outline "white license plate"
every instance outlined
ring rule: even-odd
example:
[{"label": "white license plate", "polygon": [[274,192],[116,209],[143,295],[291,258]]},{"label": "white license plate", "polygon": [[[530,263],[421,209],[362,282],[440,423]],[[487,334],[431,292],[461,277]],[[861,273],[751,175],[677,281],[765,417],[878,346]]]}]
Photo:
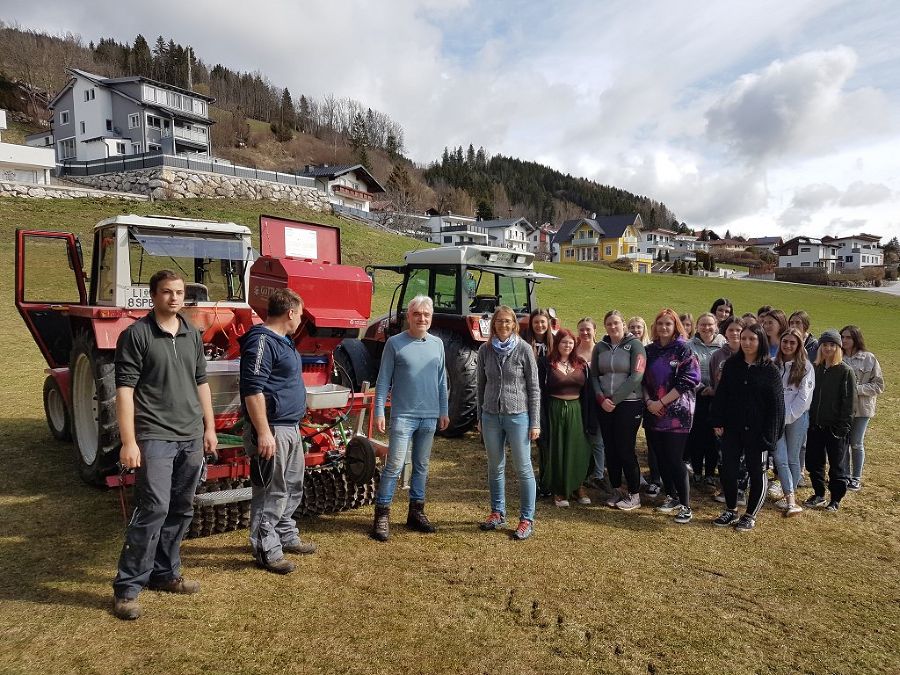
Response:
[{"label": "white license plate", "polygon": [[482,336],[487,336],[490,332],[490,319],[479,319],[479,326]]}]

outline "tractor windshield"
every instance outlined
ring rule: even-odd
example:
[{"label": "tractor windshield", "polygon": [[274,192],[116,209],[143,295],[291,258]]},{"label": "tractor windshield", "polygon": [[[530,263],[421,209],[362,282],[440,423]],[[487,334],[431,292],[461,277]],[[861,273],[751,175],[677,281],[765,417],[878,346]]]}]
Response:
[{"label": "tractor windshield", "polygon": [[244,284],[244,270],[257,257],[240,234],[197,232],[165,232],[134,229],[129,231],[129,254],[132,285],[145,285],[158,269],[168,267],[181,273],[188,283],[186,296],[189,302],[242,302],[246,300]]},{"label": "tractor windshield", "polygon": [[495,272],[484,269],[470,268],[467,274],[466,289],[469,299],[469,310],[476,313],[487,312],[492,312],[496,306],[505,305],[510,307],[518,314],[525,314],[530,313],[528,279],[521,275],[508,276],[500,272]]}]

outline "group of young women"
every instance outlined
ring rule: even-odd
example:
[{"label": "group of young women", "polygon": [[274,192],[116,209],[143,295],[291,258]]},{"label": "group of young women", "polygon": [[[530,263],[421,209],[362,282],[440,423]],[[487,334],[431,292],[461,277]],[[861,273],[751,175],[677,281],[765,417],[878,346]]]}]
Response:
[{"label": "group of young women", "polygon": [[[713,525],[751,531],[768,493],[785,516],[794,516],[807,507],[837,511],[846,491],[861,489],[865,432],[884,384],[879,362],[866,348],[861,330],[853,324],[812,337],[809,314],[801,310],[788,315],[768,305],[738,318],[729,299],[719,298],[698,318],[663,308],[648,326],[642,317],[627,318],[612,309],[603,318],[604,337],[596,341],[597,324],[588,316],[577,322],[577,333],[557,326],[548,310],[533,310],[521,336],[515,311],[502,305],[493,314],[489,340],[478,353],[478,416],[488,458],[491,512],[480,528],[491,531],[505,525],[505,449],[508,444],[519,481],[520,515],[513,537],[523,540],[532,534],[537,495],[551,496],[557,507],[591,503],[584,484],[604,485],[610,493],[606,505],[626,512],[641,508],[641,494],[662,499],[654,508],[682,524],[692,521],[691,486],[719,486],[716,498],[726,506]],[[636,449],[638,429],[644,424],[650,478],[642,477]],[[797,495],[805,464],[814,493],[800,505]],[[531,441],[538,441],[538,477],[532,468]],[[770,458],[778,484],[769,485]]]}]

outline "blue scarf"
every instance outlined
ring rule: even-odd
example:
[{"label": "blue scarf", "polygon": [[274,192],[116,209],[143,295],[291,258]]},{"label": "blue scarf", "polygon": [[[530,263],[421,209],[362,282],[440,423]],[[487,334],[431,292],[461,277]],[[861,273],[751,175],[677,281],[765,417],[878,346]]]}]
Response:
[{"label": "blue scarf", "polygon": [[491,341],[492,346],[496,353],[502,357],[508,356],[515,347],[518,342],[518,337],[514,332],[504,341],[500,341],[495,335]]}]

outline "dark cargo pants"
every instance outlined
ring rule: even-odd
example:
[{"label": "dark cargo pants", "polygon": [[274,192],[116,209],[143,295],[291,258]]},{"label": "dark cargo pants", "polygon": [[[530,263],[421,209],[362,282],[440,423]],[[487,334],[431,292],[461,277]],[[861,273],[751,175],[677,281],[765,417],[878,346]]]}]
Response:
[{"label": "dark cargo pants", "polygon": [[149,582],[162,583],[178,577],[180,572],[180,544],[193,516],[193,499],[202,469],[203,457],[202,438],[184,441],[143,440],[138,442],[141,453],[141,466],[137,469],[135,487],[135,509],[126,530],[125,541],[119,560],[117,573],[113,583],[114,593],[117,598],[135,598]]}]

